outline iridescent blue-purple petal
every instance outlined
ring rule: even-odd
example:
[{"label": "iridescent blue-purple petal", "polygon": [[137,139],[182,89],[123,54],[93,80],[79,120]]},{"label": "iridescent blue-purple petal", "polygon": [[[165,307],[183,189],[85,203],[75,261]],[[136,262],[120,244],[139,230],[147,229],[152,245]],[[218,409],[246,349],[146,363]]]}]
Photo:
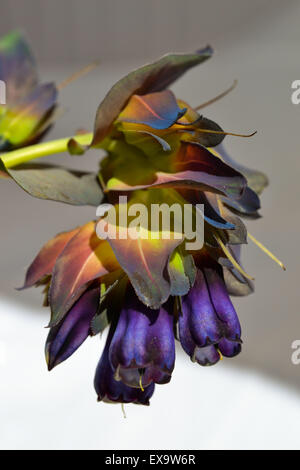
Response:
[{"label": "iridescent blue-purple petal", "polygon": [[46,342],[45,351],[49,370],[50,370],[68,358],[74,353],[90,334],[90,327],[91,321],[95,314],[96,314],[99,303],[99,299],[100,291],[98,286],[85,292],[70,310],[62,321],[56,326],[51,328]]},{"label": "iridescent blue-purple petal", "polygon": [[[179,330],[188,328],[192,339],[199,348],[213,343],[217,343],[223,336],[222,325],[216,314],[216,313],[212,304],[204,274],[199,268],[194,285],[186,296],[182,297],[181,306],[182,304],[182,315],[179,316]],[[184,335],[182,332],[180,335],[181,339]]]},{"label": "iridescent blue-purple petal", "polygon": [[220,342],[218,346],[223,356],[228,357],[233,357],[237,355],[241,352],[241,343],[227,340],[226,338],[223,338]]},{"label": "iridescent blue-purple petal", "polygon": [[218,317],[223,324],[224,336],[230,340],[239,340],[241,336],[241,329],[239,320],[233,305],[228,294],[221,272],[219,272],[214,268],[205,268],[204,271],[209,288],[210,295],[213,305]]},{"label": "iridescent blue-purple petal", "polygon": [[166,382],[171,374],[174,367],[175,357],[175,346],[173,328],[173,316],[168,313],[169,305],[165,304],[158,310],[153,310],[145,306],[136,296],[131,287],[127,293],[124,306],[121,312],[117,327],[111,342],[109,353],[110,360],[113,367],[116,372],[116,376],[121,378],[132,386],[140,387],[140,377],[142,374],[145,386],[152,381],[158,381],[158,383]]},{"label": "iridescent blue-purple petal", "polygon": [[133,388],[120,381],[115,380],[114,375],[114,371],[109,360],[109,350],[112,333],[111,329],[105,347],[97,367],[94,382],[95,389],[98,397],[98,401],[126,403],[131,403],[149,405],[149,400],[153,394],[154,390],[154,383],[152,383],[147,387],[144,388],[144,392],[141,388]]}]

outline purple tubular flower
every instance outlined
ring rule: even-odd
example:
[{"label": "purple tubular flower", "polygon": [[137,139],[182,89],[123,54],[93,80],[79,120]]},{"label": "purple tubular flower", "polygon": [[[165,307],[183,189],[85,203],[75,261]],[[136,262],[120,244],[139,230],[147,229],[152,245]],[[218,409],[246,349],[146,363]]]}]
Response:
[{"label": "purple tubular flower", "polygon": [[233,357],[237,355],[241,352],[241,343],[228,340],[224,338],[223,338],[218,345],[219,349],[223,356],[228,357]]},{"label": "purple tubular flower", "polygon": [[222,276],[219,270],[210,267],[204,269],[205,276],[213,306],[219,319],[222,321],[225,338],[232,341],[240,341],[241,333],[241,329],[238,317],[229,296]]},{"label": "purple tubular flower", "polygon": [[220,359],[220,355],[216,346],[214,345],[208,345],[210,346],[202,347],[203,348],[196,347],[192,360],[203,366],[207,366],[216,364]]},{"label": "purple tubular flower", "polygon": [[62,321],[58,325],[51,328],[46,342],[45,351],[48,368],[50,370],[60,363],[64,361],[74,353],[90,334],[90,324],[92,319],[96,313],[99,304],[100,286],[87,290],[74,305],[69,311]]},{"label": "purple tubular flower", "polygon": [[162,306],[159,310],[153,310],[145,306],[135,295],[132,288],[128,288],[123,308],[120,315],[111,343],[109,351],[109,359],[114,370],[116,380],[120,380],[124,383],[131,387],[146,387],[153,382],[161,384],[169,382],[174,367],[175,357],[175,345],[173,327],[173,315],[167,310],[171,310],[172,304],[168,302]]},{"label": "purple tubular flower", "polygon": [[143,390],[139,388],[132,388],[120,381],[115,380],[114,375],[114,371],[109,360],[109,350],[113,333],[113,328],[111,327],[106,343],[105,347],[97,367],[94,382],[94,386],[98,397],[98,401],[126,403],[132,403],[145,405],[149,405],[149,400],[154,392],[155,385],[152,383]]},{"label": "purple tubular flower", "polygon": [[212,365],[219,361],[222,356],[232,357],[238,354],[241,350],[241,330],[239,321],[226,289],[221,271],[209,266],[198,269],[195,282],[189,293],[181,299],[181,311],[178,322],[179,326],[179,336],[182,347],[192,360],[202,365]]}]

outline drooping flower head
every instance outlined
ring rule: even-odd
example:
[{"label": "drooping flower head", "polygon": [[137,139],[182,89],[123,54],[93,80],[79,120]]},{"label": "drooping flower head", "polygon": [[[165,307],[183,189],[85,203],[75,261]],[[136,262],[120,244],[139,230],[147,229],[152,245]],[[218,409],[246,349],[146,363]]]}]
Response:
[{"label": "drooping flower head", "polygon": [[[69,232],[61,233],[43,247],[28,270],[24,286],[45,285],[46,301],[51,307],[50,331],[46,343],[46,359],[50,370],[70,357],[89,336],[101,333],[108,327],[106,343],[98,365],[94,381],[98,399],[111,402],[149,404],[155,385],[170,382],[175,363],[175,341],[179,341],[191,360],[203,366],[216,364],[222,357],[235,357],[241,350],[241,327],[230,296],[248,294],[253,291],[252,280],[240,264],[241,246],[247,243],[247,231],[241,217],[259,217],[260,204],[259,195],[268,182],[263,174],[238,165],[228,156],[221,143],[225,134],[220,126],[198,113],[197,109],[177,98],[169,88],[172,83],[190,68],[208,59],[213,51],[208,47],[194,54],[166,56],[129,74],[114,85],[99,106],[90,146],[107,150],[98,173],[81,174],[61,169],[6,168],[3,161],[4,168],[16,182],[32,195],[76,205],[98,205],[102,199],[120,217],[113,222],[102,215],[99,221],[92,221]],[[119,221],[124,207],[124,195],[130,211],[137,203],[147,208],[153,222],[153,205],[171,207],[177,203],[181,209],[190,204],[192,223],[197,217],[198,204],[203,204],[202,220],[204,239],[200,249],[187,249],[185,232],[176,226],[175,215],[172,226],[154,231],[148,219],[140,222],[139,233],[145,235],[131,238],[120,236],[129,225]],[[69,152],[83,154],[88,148],[76,137],[67,142]],[[108,235],[99,237],[98,225]]]}]

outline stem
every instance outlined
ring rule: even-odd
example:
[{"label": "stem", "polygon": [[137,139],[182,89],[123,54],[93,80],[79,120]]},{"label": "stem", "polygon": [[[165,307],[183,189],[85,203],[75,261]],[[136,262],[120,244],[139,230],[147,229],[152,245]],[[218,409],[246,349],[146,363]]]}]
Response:
[{"label": "stem", "polygon": [[71,138],[74,138],[79,144],[84,145],[89,145],[91,142],[93,137],[93,133],[89,133],[87,134],[83,134],[43,143],[37,144],[30,146],[22,148],[0,155],[1,159],[7,168],[10,168],[37,158],[64,152],[68,150],[68,143]]}]

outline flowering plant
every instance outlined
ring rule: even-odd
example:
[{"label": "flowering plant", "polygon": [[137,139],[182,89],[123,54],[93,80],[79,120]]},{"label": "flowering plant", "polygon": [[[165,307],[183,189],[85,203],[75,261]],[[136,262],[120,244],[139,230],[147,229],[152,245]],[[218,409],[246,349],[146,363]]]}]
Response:
[{"label": "flowering plant", "polygon": [[[212,57],[212,48],[207,47],[192,54],[171,54],[130,73],[114,85],[99,106],[93,132],[10,151],[1,157],[1,172],[33,196],[71,204],[100,206],[100,221],[91,221],[80,227],[59,234],[43,246],[27,271],[24,288],[39,285],[44,286],[45,304],[51,308],[50,329],[46,344],[46,358],[49,370],[69,358],[90,335],[97,335],[109,326],[106,343],[96,371],[95,386],[99,401],[148,404],[156,385],[170,382],[175,362],[175,340],[179,340],[183,349],[193,361],[203,366],[216,364],[221,358],[236,356],[241,350],[241,327],[230,296],[250,294],[253,290],[252,279],[244,270],[240,262],[241,246],[247,243],[247,231],[242,217],[258,218],[260,206],[259,195],[267,184],[265,175],[237,164],[227,154],[222,143],[226,134],[220,126],[197,112],[206,105],[194,107],[175,96],[168,87],[188,70]],[[36,94],[35,108],[28,106],[23,128],[23,109],[9,104],[0,115],[0,132],[4,148],[26,144],[41,133],[41,123],[46,124],[55,104],[55,92],[44,106],[44,94]],[[90,147],[104,149],[107,155],[101,160],[99,172],[79,172],[51,165],[31,164],[34,158],[64,151],[86,156]],[[186,246],[186,235],[175,209],[166,228],[160,221],[153,229],[153,205],[171,209],[176,205],[183,210],[188,203],[190,224],[194,226],[201,214],[202,246]],[[32,84],[32,68],[24,58],[29,53],[18,36],[13,49],[0,47],[4,52],[0,59],[0,78],[7,78],[9,85],[17,82],[14,72],[5,76],[6,61],[25,64],[22,71],[23,80]],[[148,208],[147,218],[137,217],[136,204]],[[133,237],[128,237],[128,230],[138,218],[138,229]],[[20,136],[16,140],[13,124],[16,118],[20,126]],[[129,219],[122,218],[125,198]],[[249,234],[250,238],[274,258],[254,237]],[[35,114],[35,125],[27,126],[27,116],[31,124]],[[197,238],[198,227],[191,233]],[[34,108],[40,112],[30,114]]]}]

